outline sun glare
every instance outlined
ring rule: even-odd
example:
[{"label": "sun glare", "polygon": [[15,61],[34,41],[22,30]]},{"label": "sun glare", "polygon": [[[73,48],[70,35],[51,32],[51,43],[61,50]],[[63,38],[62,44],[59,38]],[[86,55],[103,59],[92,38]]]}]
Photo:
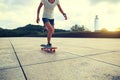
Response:
[{"label": "sun glare", "polygon": [[101,30],[114,32],[120,31],[120,30],[119,26],[118,28],[114,27],[115,28],[111,27],[110,28],[108,27],[104,28],[101,28]]},{"label": "sun glare", "polygon": [[107,28],[108,31],[116,31],[116,29],[114,28]]},{"label": "sun glare", "polygon": [[105,28],[109,31],[117,31],[117,29],[112,27]]}]

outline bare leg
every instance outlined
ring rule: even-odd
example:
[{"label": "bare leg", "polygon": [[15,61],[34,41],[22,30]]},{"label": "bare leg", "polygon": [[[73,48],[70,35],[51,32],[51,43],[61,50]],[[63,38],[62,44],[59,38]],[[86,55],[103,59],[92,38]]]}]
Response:
[{"label": "bare leg", "polygon": [[48,32],[47,39],[48,43],[50,43],[52,35],[54,34],[54,26],[52,26],[48,21],[47,23],[46,21],[45,26]]}]

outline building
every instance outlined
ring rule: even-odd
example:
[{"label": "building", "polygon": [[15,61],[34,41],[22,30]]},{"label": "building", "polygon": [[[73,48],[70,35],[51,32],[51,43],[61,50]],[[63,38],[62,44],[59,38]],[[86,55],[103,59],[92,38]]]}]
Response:
[{"label": "building", "polygon": [[99,21],[98,15],[95,16],[94,27],[94,31],[98,31],[98,26],[99,28],[98,23],[98,19]]}]

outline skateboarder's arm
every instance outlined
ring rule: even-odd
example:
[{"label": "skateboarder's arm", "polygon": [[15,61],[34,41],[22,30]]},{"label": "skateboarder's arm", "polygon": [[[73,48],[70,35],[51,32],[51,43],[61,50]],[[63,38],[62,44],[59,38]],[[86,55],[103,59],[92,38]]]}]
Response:
[{"label": "skateboarder's arm", "polygon": [[43,3],[41,2],[38,7],[37,12],[37,17],[36,22],[39,23],[40,19],[39,18],[40,10],[43,5]]},{"label": "skateboarder's arm", "polygon": [[65,14],[60,5],[61,4],[57,4],[59,10],[63,15],[65,18],[66,21],[67,19],[67,17],[66,12]]}]

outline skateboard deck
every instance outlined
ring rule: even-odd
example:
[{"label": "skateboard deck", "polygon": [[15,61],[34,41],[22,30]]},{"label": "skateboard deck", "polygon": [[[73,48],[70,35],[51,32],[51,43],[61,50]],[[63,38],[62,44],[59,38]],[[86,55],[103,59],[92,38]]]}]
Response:
[{"label": "skateboard deck", "polygon": [[42,47],[41,50],[49,53],[55,53],[57,48],[58,47],[48,47],[40,46]]}]

